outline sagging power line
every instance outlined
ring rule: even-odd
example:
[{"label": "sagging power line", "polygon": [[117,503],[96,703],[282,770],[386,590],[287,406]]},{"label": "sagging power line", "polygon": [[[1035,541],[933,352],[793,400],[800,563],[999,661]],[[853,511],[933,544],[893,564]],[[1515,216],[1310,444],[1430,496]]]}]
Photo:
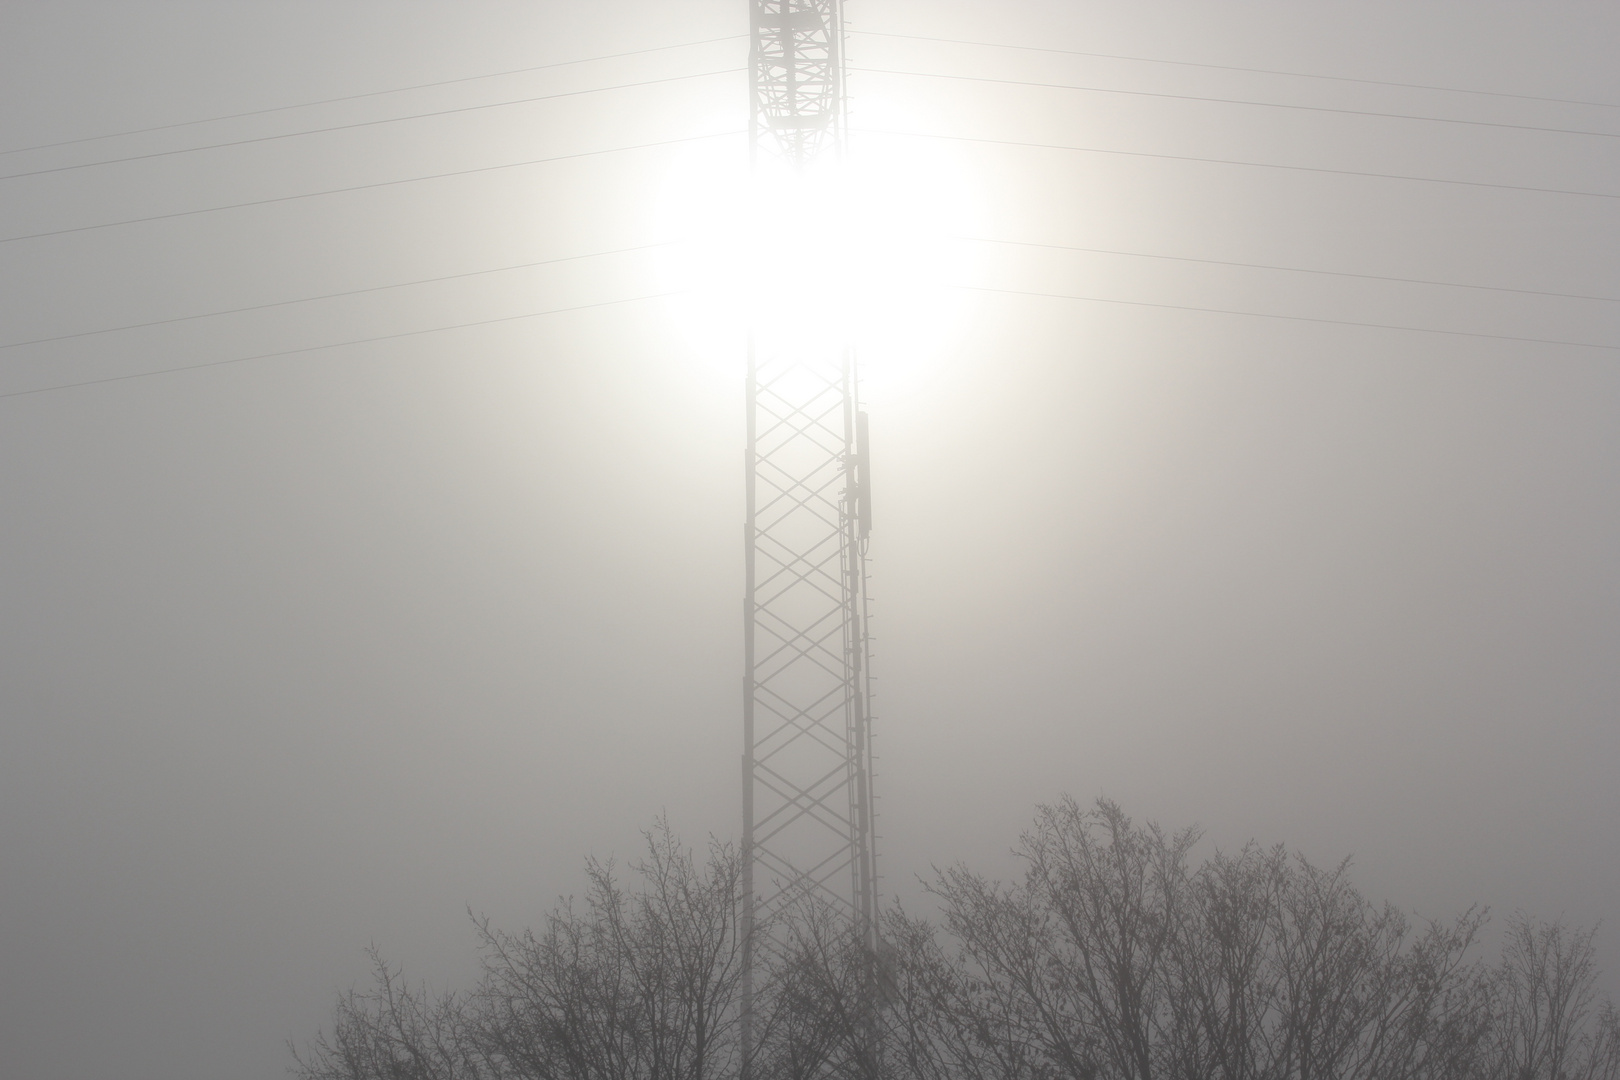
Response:
[{"label": "sagging power line", "polygon": [[75,332],[0,344],[0,349],[10,349],[227,316],[340,298],[344,298],[449,281],[643,251],[668,246],[679,241],[662,241],[653,243],[507,265],[496,267],[281,300],[105,328]]},{"label": "sagging power line", "polygon": [[1440,280],[1302,267],[1244,261],[1173,255],[1113,248],[1104,248],[976,236],[959,236],[955,239],[971,242],[1080,253],[1098,254],[1170,261],[1187,263],[1356,279],[1542,297],[1611,303],[1620,303],[1620,297],[1604,296]]},{"label": "sagging power line", "polygon": [[1286,321],[1355,327],[1414,333],[1610,351],[1620,351],[1620,345],[1444,329],[1309,316],[1301,316],[1215,307],[1208,307],[1065,293],[960,284],[952,287],[971,291],[1098,303]]},{"label": "sagging power line", "polygon": [[540,95],[411,114],[404,116],[376,119],[202,145],[0,175],[0,181],[67,172],[125,163],[172,157],[211,150],[267,143],[314,135],[368,128],[422,119],[471,113],[492,109],[636,88],[641,88],[722,75],[739,74],[747,69],[734,67],[655,79]]},{"label": "sagging power line", "polygon": [[741,131],[723,131],[661,140],[472,168],[368,183],[220,205],[38,232],[0,238],[0,244],[4,244],[122,226],[174,219],[204,214],[355,192],[429,181],[475,175],[550,163],[741,135]]},{"label": "sagging power line", "polygon": [[737,40],[747,35],[726,35],[720,37],[583,58],[392,88],[196,119],[168,123],[116,132],[0,150],[2,156],[220,122],[397,94],[604,61]]},{"label": "sagging power line", "polygon": [[928,36],[852,29],[849,33],[856,35],[1041,53],[1230,72],[1246,73],[1413,90],[1612,109],[1620,109],[1620,104],[1615,103],[1497,91],[1492,91],[1346,76],[1339,76],[1246,66],[1226,65],[1037,46],[1002,43],[979,40]]},{"label": "sagging power line", "polygon": [[1274,102],[1193,94],[1161,92],[946,73],[859,66],[851,66],[850,71],[872,74],[1051,89],[1158,99],[1188,101],[1383,119],[1388,119],[1614,139],[1620,137],[1620,133],[1612,132],[1415,114]]},{"label": "sagging power line", "polygon": [[1062,144],[873,128],[855,128],[856,133],[959,142],[1171,161],[1401,181],[1437,185],[1448,185],[1529,193],[1603,199],[1620,199],[1620,194],[1470,180],[1278,163],[1248,161],[1193,155],[1180,155]]},{"label": "sagging power line", "polygon": [[682,294],[679,290],[623,298],[431,327],[240,357],[229,358],[64,383],[24,390],[0,393],[0,399],[24,397],[82,387],[135,380],[169,374],[196,371],[310,353],[356,345],[403,339],[435,333],[514,322],[544,316],[574,312],[670,297]]}]

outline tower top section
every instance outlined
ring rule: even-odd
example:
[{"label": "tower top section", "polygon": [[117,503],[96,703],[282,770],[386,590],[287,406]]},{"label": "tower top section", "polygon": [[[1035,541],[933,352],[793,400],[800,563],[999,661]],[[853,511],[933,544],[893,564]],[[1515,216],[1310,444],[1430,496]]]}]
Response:
[{"label": "tower top section", "polygon": [[750,0],[752,25],[750,64],[752,91],[752,154],[774,156],[799,169],[827,153],[842,154],[845,130],[845,107],[843,57],[843,0]]}]

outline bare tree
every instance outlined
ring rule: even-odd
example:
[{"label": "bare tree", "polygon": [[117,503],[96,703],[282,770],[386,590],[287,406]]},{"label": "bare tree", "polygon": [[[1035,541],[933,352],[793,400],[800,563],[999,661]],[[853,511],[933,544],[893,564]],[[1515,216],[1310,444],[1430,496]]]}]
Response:
[{"label": "bare tree", "polygon": [[959,1007],[963,1009],[962,1021],[974,1035],[974,1041],[959,1048],[961,1064],[987,1069],[999,1058],[1032,1058],[1053,1075],[1089,1080],[1097,1075],[1097,1035],[1084,1009],[1065,992],[1068,987],[1057,979],[1053,961],[1057,932],[1053,918],[1030,888],[997,885],[960,865],[943,873],[932,888],[943,904],[946,929],[959,945],[963,972]]},{"label": "bare tree", "polygon": [[1373,910],[1346,880],[1347,863],[1329,872],[1298,859],[1279,891],[1271,915],[1281,1021],[1269,1030],[1270,1070],[1278,1075],[1308,1080],[1329,1080],[1348,1075],[1362,1033],[1377,1020],[1392,972],[1389,963],[1397,955],[1408,930],[1404,918],[1393,909]]},{"label": "bare tree", "polygon": [[1168,1054],[1171,1075],[1182,1077],[1256,1077],[1264,1074],[1263,1050],[1266,1030],[1276,1011],[1279,994],[1277,974],[1271,959],[1273,924],[1271,916],[1288,877],[1288,857],[1281,847],[1265,851],[1251,844],[1234,855],[1219,853],[1194,875],[1176,926],[1175,972],[1176,992],[1169,995]]},{"label": "bare tree", "polygon": [[1135,826],[1117,805],[1102,799],[1090,812],[1069,799],[1039,811],[1035,825],[1017,849],[1029,867],[1022,885],[1001,889],[960,867],[944,873],[934,889],[945,905],[947,926],[961,943],[974,977],[984,988],[975,999],[991,1008],[980,1029],[987,1035],[1000,1030],[1003,1056],[1019,1059],[1036,1049],[1054,1074],[1084,1080],[1099,1077],[1145,1080],[1164,1074],[1160,1035],[1173,1014],[1166,979],[1188,890],[1187,854],[1197,837],[1193,830],[1167,836],[1155,825]]},{"label": "bare tree", "polygon": [[984,977],[960,947],[948,952],[934,925],[908,915],[896,905],[884,918],[886,991],[883,1014],[887,1074],[908,1080],[1033,1080],[1050,1075],[1025,1004],[1026,997],[1004,980]]},{"label": "bare tree", "polygon": [[713,842],[702,866],[661,821],[645,835],[646,855],[632,867],[636,888],[627,890],[613,864],[589,861],[584,902],[565,901],[550,913],[539,932],[504,933],[475,918],[483,946],[483,974],[476,989],[464,997],[440,996],[409,987],[376,955],[373,990],[339,998],[330,1034],[324,1032],[294,1061],[301,1080],[703,1080],[734,1075],[739,1061],[736,1000],[741,971],[741,859],[731,846]]},{"label": "bare tree", "polygon": [[[1484,916],[1478,911],[1416,931],[1396,909],[1373,907],[1349,884],[1346,863],[1327,871],[1282,850],[1249,846],[1192,868],[1188,858],[1198,834],[1133,824],[1117,805],[1102,800],[1089,812],[1068,801],[1042,810],[1019,850],[1029,869],[1019,886],[999,887],[959,866],[942,874],[933,889],[944,903],[946,927],[961,946],[962,960],[953,967],[925,949],[912,949],[955,1024],[942,1026],[950,1073],[965,1076],[1054,1076],[1106,1080],[1355,1080],[1437,1080],[1474,1075],[1483,1060],[1485,978],[1469,957]],[[949,1032],[976,1032],[970,1044]]]},{"label": "bare tree", "polygon": [[424,986],[411,988],[373,946],[367,951],[373,962],[374,986],[366,993],[352,990],[337,1001],[331,1033],[321,1032],[303,1053],[294,1048],[295,1072],[303,1080],[486,1080],[497,1075],[480,1053],[463,1002],[450,994],[435,996]]},{"label": "bare tree", "polygon": [[1595,931],[1572,929],[1561,920],[1543,924],[1517,912],[1509,922],[1496,982],[1496,1013],[1493,1026],[1496,1074],[1504,1080],[1617,1080],[1620,1076],[1620,1023],[1613,1002],[1600,1001],[1596,988],[1598,974],[1593,943]]},{"label": "bare tree", "polygon": [[762,1077],[801,1080],[817,1077],[877,1080],[879,1074],[875,959],[846,913],[809,895],[786,905],[765,930],[765,948],[755,955],[765,957],[760,1038],[756,1053],[756,1074]]},{"label": "bare tree", "polygon": [[569,903],[551,912],[541,933],[507,934],[478,922],[485,951],[485,976],[475,997],[481,1042],[509,1075],[530,1080],[695,1080],[730,1074],[738,1062],[736,999],[741,972],[741,863],[731,846],[712,843],[707,865],[701,868],[662,822],[646,835],[647,853],[633,868],[642,887],[632,895],[623,889],[611,864],[588,863],[589,887],[582,910]]},{"label": "bare tree", "polygon": [[[1620,1012],[1598,994],[1593,932],[1513,917],[1499,965],[1475,958],[1485,912],[1415,925],[1401,911],[1371,903],[1350,884],[1348,862],[1324,869],[1282,848],[1247,847],[1192,864],[1197,832],[1135,823],[1108,800],[1086,810],[1067,800],[1042,809],[1016,850],[1026,867],[1021,881],[1003,886],[958,865],[939,874],[931,887],[944,916],[937,927],[894,906],[883,917],[877,953],[841,910],[806,898],[786,906],[756,930],[753,1074],[763,1080],[1620,1080]],[[374,986],[339,998],[331,1029],[294,1057],[301,1080],[728,1080],[743,1071],[740,1021],[742,861],[733,847],[712,842],[703,863],[659,821],[627,875],[610,863],[587,862],[584,898],[555,907],[538,930],[507,934],[478,919],[484,969],[476,989],[458,998],[410,986],[374,952]]]}]

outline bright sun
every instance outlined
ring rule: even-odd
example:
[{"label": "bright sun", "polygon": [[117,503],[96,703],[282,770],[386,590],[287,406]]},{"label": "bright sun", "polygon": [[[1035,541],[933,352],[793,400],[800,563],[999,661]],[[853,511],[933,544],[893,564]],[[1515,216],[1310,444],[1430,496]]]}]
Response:
[{"label": "bright sun", "polygon": [[763,161],[756,175],[750,175],[745,149],[736,141],[693,145],[678,157],[661,191],[658,233],[677,241],[660,251],[663,289],[680,292],[669,300],[671,313],[691,347],[703,358],[729,367],[740,360],[746,331],[791,346],[851,343],[858,349],[866,388],[876,391],[910,380],[959,333],[973,294],[951,286],[968,279],[967,253],[976,215],[964,173],[948,153],[921,140],[857,135],[843,163],[828,157],[800,174],[775,161]]}]

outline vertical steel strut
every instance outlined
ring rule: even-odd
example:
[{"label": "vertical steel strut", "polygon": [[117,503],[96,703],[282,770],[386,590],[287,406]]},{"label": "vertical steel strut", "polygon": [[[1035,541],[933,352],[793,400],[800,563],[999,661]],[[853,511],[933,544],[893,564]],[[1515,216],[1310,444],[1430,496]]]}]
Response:
[{"label": "vertical steel strut", "polygon": [[[754,1076],[756,966],[768,944],[771,917],[797,902],[823,903],[848,914],[868,958],[877,957],[877,897],[872,805],[866,578],[866,553],[871,517],[866,415],[859,408],[859,379],[854,349],[828,331],[830,315],[788,298],[786,325],[750,325],[746,377],[746,481],[743,727],[743,968],[741,1029],[745,1080]],[[802,181],[812,162],[844,156],[846,140],[842,0],[751,0],[751,162],[756,184],[764,183],[768,164]],[[755,281],[793,280],[795,218],[802,213],[802,187],[762,192],[759,228],[785,240],[756,254],[748,275]]]}]

